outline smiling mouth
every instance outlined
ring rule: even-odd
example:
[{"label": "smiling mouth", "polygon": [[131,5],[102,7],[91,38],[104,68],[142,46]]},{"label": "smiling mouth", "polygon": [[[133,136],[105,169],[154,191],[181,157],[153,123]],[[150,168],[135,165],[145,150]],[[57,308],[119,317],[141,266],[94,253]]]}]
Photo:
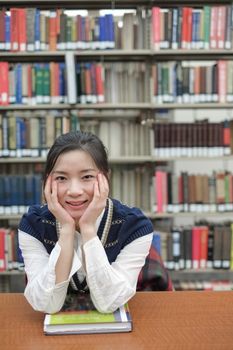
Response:
[{"label": "smiling mouth", "polygon": [[66,201],[66,205],[67,204],[70,206],[77,207],[77,208],[82,206],[87,203],[87,200],[81,202],[80,201],[78,202],[72,202],[74,201],[70,202]]}]

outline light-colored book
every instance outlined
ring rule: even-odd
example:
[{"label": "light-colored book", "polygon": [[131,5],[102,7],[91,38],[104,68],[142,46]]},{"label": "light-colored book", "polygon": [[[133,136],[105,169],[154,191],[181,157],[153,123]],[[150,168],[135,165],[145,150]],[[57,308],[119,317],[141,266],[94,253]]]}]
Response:
[{"label": "light-colored book", "polygon": [[61,334],[79,334],[102,333],[129,332],[132,331],[132,321],[127,304],[121,307],[114,312],[110,313],[101,313],[96,310],[90,298],[89,294],[69,294],[66,298],[64,305],[60,312],[53,314],[46,314],[44,321],[44,331],[46,335]]}]

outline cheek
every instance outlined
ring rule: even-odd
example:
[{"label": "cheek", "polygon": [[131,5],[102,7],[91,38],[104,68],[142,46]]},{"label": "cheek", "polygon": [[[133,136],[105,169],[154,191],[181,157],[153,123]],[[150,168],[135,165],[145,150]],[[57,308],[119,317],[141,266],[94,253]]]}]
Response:
[{"label": "cheek", "polygon": [[67,190],[67,186],[66,185],[62,183],[58,183],[57,191],[57,195],[59,202],[62,202],[63,198],[64,200],[64,195]]},{"label": "cheek", "polygon": [[90,182],[86,184],[85,187],[85,192],[91,197],[93,197],[94,193],[94,182]]}]

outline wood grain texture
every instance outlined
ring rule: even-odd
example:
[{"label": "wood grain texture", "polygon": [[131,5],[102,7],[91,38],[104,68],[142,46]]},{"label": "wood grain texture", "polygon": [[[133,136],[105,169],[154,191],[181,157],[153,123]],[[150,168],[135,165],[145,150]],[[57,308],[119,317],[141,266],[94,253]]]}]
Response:
[{"label": "wood grain texture", "polygon": [[44,315],[33,310],[22,294],[0,294],[0,349],[5,350],[48,350],[90,349],[113,350],[126,350],[168,349],[172,350],[207,349],[217,349],[226,350],[233,349],[233,292],[193,292],[150,292],[138,293],[129,303],[133,321],[133,332],[117,334],[77,335],[45,336],[43,332],[43,323]]}]

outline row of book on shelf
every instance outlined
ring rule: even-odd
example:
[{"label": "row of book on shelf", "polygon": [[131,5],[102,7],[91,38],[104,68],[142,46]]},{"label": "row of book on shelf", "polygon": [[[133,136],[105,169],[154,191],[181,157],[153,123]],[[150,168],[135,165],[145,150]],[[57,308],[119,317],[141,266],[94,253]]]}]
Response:
[{"label": "row of book on shelf", "polygon": [[232,154],[233,140],[233,127],[232,120],[226,120],[216,123],[210,122],[206,119],[204,120],[198,120],[194,122],[184,123],[177,122],[155,123],[153,127],[154,135],[154,147],[153,154],[157,157],[178,157],[182,156],[193,157],[198,157],[207,156],[211,157],[228,155]]},{"label": "row of book on shelf", "polygon": [[[120,166],[116,165],[111,165],[110,195],[115,198],[130,206],[136,206],[142,208],[145,212],[158,213],[214,213],[233,212],[233,174],[226,171],[214,171],[211,175],[205,174],[191,174],[185,171],[177,174],[161,169],[154,169],[154,165],[127,165],[124,164]],[[19,173],[15,174],[0,174],[0,214],[19,214],[24,212],[29,205],[41,203],[41,188],[42,184],[41,173],[44,169],[40,169],[37,173],[24,175]]]},{"label": "row of book on shelf", "polygon": [[167,103],[233,103],[233,61],[224,59],[203,61],[176,61],[158,62],[149,64],[145,62],[76,62],[76,54],[66,53],[66,63],[47,62],[43,63],[10,63],[6,61],[0,62],[0,105],[14,104],[31,105],[55,103],[67,103],[95,104],[102,103],[156,103],[160,104]]},{"label": "row of book on shelf", "polygon": [[20,112],[0,113],[0,156],[5,157],[39,157],[37,156],[45,157],[48,150],[58,136],[69,131],[74,131],[80,128],[81,130],[91,132],[95,134],[101,139],[108,151],[109,157],[124,156],[140,156],[152,154],[153,131],[147,124],[143,124],[139,121],[133,121],[123,118],[108,121],[95,119],[93,120],[79,120],[77,112],[58,111],[36,112],[25,112]]},{"label": "row of book on shelf", "polygon": [[0,227],[0,272],[15,270],[23,270],[23,261],[22,257],[21,252],[18,246],[18,237],[17,230],[14,228],[6,228]]},{"label": "row of book on shelf", "polygon": [[211,122],[206,119],[188,123],[172,122],[164,122],[151,124],[139,118],[133,121],[127,118],[121,118],[115,117],[114,120],[86,119],[85,122],[79,118],[79,113],[76,111],[60,111],[53,110],[45,112],[41,111],[5,112],[0,113],[0,156],[5,157],[45,157],[55,138],[63,133],[80,129],[94,133],[102,140],[108,151],[109,157],[132,156],[154,156],[159,158],[174,157],[180,157],[184,156],[189,157],[215,157],[231,155],[233,152],[233,124],[232,120],[225,120],[221,122]]},{"label": "row of book on shelf", "polygon": [[170,270],[192,270],[221,269],[233,269],[233,225],[231,222],[223,223],[211,223],[206,222],[202,223],[197,223],[193,226],[177,227],[172,227],[170,231],[163,231],[159,230],[154,233],[153,243],[162,257],[166,267]]},{"label": "row of book on shelf", "polygon": [[100,103],[116,103],[149,102],[149,80],[150,82],[149,70],[144,62],[107,62],[103,63],[95,62],[76,62],[76,57],[71,53],[66,53],[66,63],[47,62],[45,63],[10,63],[6,61],[0,63],[0,105],[14,104],[31,105],[55,103],[59,104],[66,103],[97,104]]},{"label": "row of book on shelf", "polygon": [[140,7],[135,10],[120,16],[113,10],[109,13],[101,15],[95,11],[95,15],[89,13],[85,16],[60,9],[54,9],[46,11],[34,8],[11,8],[7,11],[1,8],[0,15],[0,50],[13,51],[75,50],[116,49],[142,49],[151,48],[155,50],[166,49],[232,49],[232,4],[219,6],[201,5],[197,7],[183,6],[168,8],[155,6],[150,9]]},{"label": "row of book on shelf", "polygon": [[154,194],[155,202],[153,212],[165,213],[192,212],[220,212],[231,211],[233,208],[233,178],[231,173],[227,171],[213,171],[211,175],[205,174],[193,174],[183,170],[179,175],[162,169],[155,170],[153,181],[154,185],[152,190]]},{"label": "row of book on shelf", "polygon": [[152,19],[153,47],[155,50],[172,48],[173,49],[230,49],[232,46],[232,5],[226,5],[207,5],[195,7],[189,6],[166,8],[161,8],[157,6],[152,8]]},{"label": "row of book on shelf", "polygon": [[197,280],[187,281],[182,281],[174,280],[173,283],[174,289],[177,291],[193,291],[191,290],[198,291],[229,291],[233,290],[233,283],[229,280],[219,280],[207,281],[209,280],[203,281],[199,281],[197,276]]},{"label": "row of book on shelf", "polygon": [[[159,230],[154,232],[153,240],[152,244],[154,245],[161,256],[167,269],[172,270],[193,270],[220,269],[233,269],[233,225],[231,222],[225,223],[197,223],[193,226],[179,227],[172,227],[170,231],[163,231]],[[10,270],[20,268],[22,264],[22,258],[18,246],[17,230],[12,228],[0,228],[0,271]]]},{"label": "row of book on shelf", "polygon": [[152,98],[153,102],[161,104],[164,103],[229,103],[233,101],[233,93],[232,86],[233,70],[232,60],[221,59],[219,60],[193,60],[173,61],[159,62],[152,64],[152,81],[153,87]]},{"label": "row of book on shelf", "polygon": [[67,11],[56,9],[46,11],[34,8],[10,8],[9,11],[0,10],[0,50],[11,51],[48,51],[65,50],[126,49],[145,49],[150,47],[150,25],[148,21],[148,15],[146,9],[139,9],[131,13],[125,13],[121,16],[114,15],[114,12],[101,15],[99,14],[84,16]]}]

